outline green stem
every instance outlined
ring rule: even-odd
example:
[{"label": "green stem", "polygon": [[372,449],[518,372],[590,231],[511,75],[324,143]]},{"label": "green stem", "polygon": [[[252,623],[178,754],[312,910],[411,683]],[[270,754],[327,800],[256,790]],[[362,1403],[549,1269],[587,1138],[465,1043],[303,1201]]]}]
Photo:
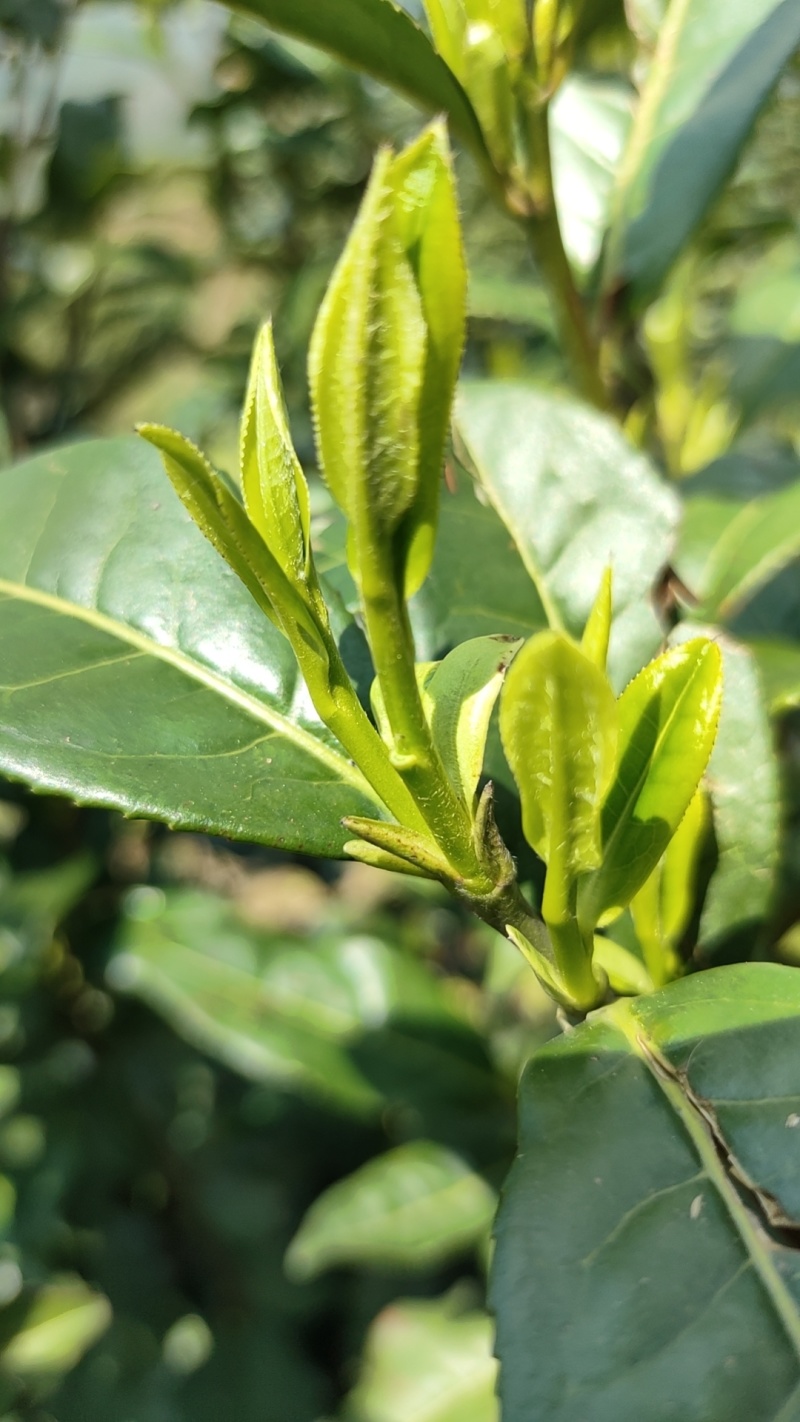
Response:
[{"label": "green stem", "polygon": [[368,639],[394,743],[391,753],[391,761],[421,812],[426,826],[456,871],[468,879],[481,875],[472,840],[472,827],[467,810],[451,784],[432,739],[430,728],[424,713],[415,671],[415,647],[406,605],[395,584],[385,573],[388,559],[378,558],[373,582],[370,566],[362,569],[361,586],[362,602]]},{"label": "green stem", "polygon": [[585,306],[576,286],[572,270],[564,248],[554,193],[547,104],[533,94],[528,102],[528,172],[525,191],[517,216],[521,217],[535,261],[548,293],[560,342],[569,364],[575,383],[582,397],[599,409],[607,411],[611,406],[601,371],[598,345],[591,330]]},{"label": "green stem", "polygon": [[319,629],[325,644],[328,666],[324,666],[316,652],[308,650],[300,634],[291,638],[294,651],[315,708],[322,719],[360,769],[368,782],[400,824],[427,834],[428,827],[411,793],[392,764],[386,747],[362,707],[342,660],[334,638],[323,622]]}]

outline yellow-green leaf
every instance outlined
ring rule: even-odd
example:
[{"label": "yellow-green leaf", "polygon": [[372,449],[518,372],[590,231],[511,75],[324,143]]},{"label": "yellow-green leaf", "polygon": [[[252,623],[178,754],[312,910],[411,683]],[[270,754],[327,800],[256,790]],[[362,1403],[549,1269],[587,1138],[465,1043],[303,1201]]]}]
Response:
[{"label": "yellow-green leaf", "polygon": [[616,768],[617,714],[614,696],[603,674],[568,638],[547,631],[530,639],[516,656],[508,672],[501,701],[500,726],[504,749],[520,791],[524,832],[529,843],[550,867],[556,859],[571,878],[600,865],[600,809]]},{"label": "yellow-green leaf", "polygon": [[275,353],[271,324],[267,322],[259,331],[254,348],[241,431],[241,482],[245,508],[249,519],[288,577],[303,578],[308,572],[310,555],[309,536],[310,517],[308,488],[292,442]]},{"label": "yellow-green leaf", "polygon": [[505,636],[491,636],[471,639],[459,645],[426,676],[422,701],[433,732],[434,742],[452,782],[468,807],[472,807],[482,768],[491,715],[507,670],[522,640]]},{"label": "yellow-green leaf", "polygon": [[604,672],[606,668],[611,627],[613,605],[612,600],[612,570],[609,565],[604,571],[596,599],[586,623],[581,642],[581,649],[588,658]]},{"label": "yellow-green leaf", "polygon": [[708,763],[716,734],[722,695],[722,659],[716,644],[701,637],[668,651],[647,666],[628,686],[619,700],[620,733],[618,770],[603,807],[602,821],[603,865],[581,888],[581,919],[587,926],[612,916],[629,902],[654,869],[683,818]]}]

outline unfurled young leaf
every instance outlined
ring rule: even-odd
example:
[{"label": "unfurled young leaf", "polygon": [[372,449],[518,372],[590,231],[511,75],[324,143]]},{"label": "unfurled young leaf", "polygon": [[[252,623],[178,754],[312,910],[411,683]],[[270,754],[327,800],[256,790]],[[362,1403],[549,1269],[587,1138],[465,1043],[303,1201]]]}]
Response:
[{"label": "unfurled young leaf", "polygon": [[326,654],[319,628],[320,609],[312,609],[304,588],[281,565],[250,519],[235,493],[193,444],[183,436],[164,427],[146,424],[138,427],[139,434],[160,451],[167,473],[178,495],[203,533],[241,579],[259,605],[275,624],[289,635],[297,628],[308,646],[325,660]]},{"label": "unfurled young leaf", "polygon": [[444,129],[437,123],[398,158],[386,150],[379,154],[361,211],[323,302],[312,338],[309,373],[321,466],[332,493],[349,521],[349,562],[365,597],[376,596],[388,580],[409,597],[424,581],[432,555],[445,441],[464,337],[465,273],[451,165]]},{"label": "unfurled young leaf", "polygon": [[604,572],[595,602],[586,623],[581,642],[581,649],[586,657],[604,672],[606,668],[612,617],[612,569],[608,566]]},{"label": "unfurled young leaf", "polygon": [[241,479],[244,504],[249,519],[288,576],[298,579],[307,577],[310,567],[310,517],[308,487],[291,439],[275,353],[271,324],[266,322],[256,337],[241,430]]},{"label": "unfurled young leaf", "polygon": [[572,877],[598,867],[601,861],[600,809],[616,768],[617,714],[614,696],[602,672],[566,637],[546,631],[530,639],[517,655],[508,671],[501,701],[500,726],[504,749],[520,790],[524,833],[529,843],[548,866],[557,859]]},{"label": "unfurled young leaf", "polygon": [[677,950],[694,906],[698,862],[710,825],[710,804],[702,790],[698,789],[659,863],[631,901],[630,907],[636,931],[654,985],[661,986],[681,972]]},{"label": "unfurled young leaf", "polygon": [[434,665],[424,680],[423,704],[432,729],[434,742],[451,781],[466,804],[471,810],[482,769],[491,715],[508,668],[522,640],[503,636],[491,636],[472,639],[459,645],[440,663]]},{"label": "unfurled young leaf", "polygon": [[715,643],[700,637],[664,653],[642,671],[624,691],[618,702],[620,731],[618,769],[602,811],[602,867],[581,886],[580,917],[585,926],[611,918],[627,905],[654,869],[683,818],[708,763],[714,743],[721,706],[722,684],[721,654]]}]

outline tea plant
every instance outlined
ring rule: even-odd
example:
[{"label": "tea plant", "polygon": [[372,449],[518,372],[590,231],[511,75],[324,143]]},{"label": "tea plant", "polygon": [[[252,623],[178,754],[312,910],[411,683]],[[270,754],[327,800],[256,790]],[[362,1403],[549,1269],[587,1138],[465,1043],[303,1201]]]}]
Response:
[{"label": "tea plant", "polygon": [[[732,167],[749,125],[800,37],[796,6],[733,6],[719,35],[713,3],[672,4],[657,38],[649,8],[631,7],[654,52],[610,207],[595,313],[566,255],[550,152],[555,95],[605,19],[592,6],[506,1],[425,5],[433,42],[388,0],[251,0],[238,6],[366,68],[447,115],[477,155],[492,192],[527,233],[579,399],[502,381],[456,383],[465,339],[466,277],[448,141],[440,120],[400,154],[381,150],[356,223],[321,306],[310,347],[309,380],[319,466],[336,509],[315,530],[308,486],[292,441],[269,324],[258,333],[242,420],[238,479],[229,478],[178,432],[143,424],[144,441],[92,442],[38,457],[3,480],[2,619],[5,667],[0,766],[33,785],[137,815],[436,880],[517,947],[561,1010],[564,1035],[535,1054],[521,1085],[520,1153],[499,1212],[493,1278],[504,1421],[789,1418],[800,1415],[800,1289],[796,1264],[799,983],[794,969],[761,960],[708,968],[709,944],[763,916],[769,882],[775,775],[752,657],[725,625],[800,549],[798,483],[744,507],[714,544],[707,504],[688,510],[700,580],[692,591],[668,571],[673,630],[660,626],[648,596],[671,556],[680,507],[642,447],[682,474],[728,447],[736,419],[712,382],[692,399],[671,301],[682,276],[674,265]],[[791,657],[773,645],[781,697],[796,699]],[[654,297],[643,330],[649,370],[638,342],[637,312]],[[766,942],[752,940],[740,957],[766,957]]]}]

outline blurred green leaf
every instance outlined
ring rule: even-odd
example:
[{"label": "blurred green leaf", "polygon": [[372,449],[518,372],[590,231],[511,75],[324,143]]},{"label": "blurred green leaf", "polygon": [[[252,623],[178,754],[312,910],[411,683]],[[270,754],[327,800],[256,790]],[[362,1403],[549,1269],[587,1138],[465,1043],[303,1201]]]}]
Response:
[{"label": "blurred green leaf", "polygon": [[432,1142],[418,1140],[377,1156],[349,1177],[331,1186],[309,1209],[287,1253],[287,1267],[294,1278],[309,1278],[335,1265],[389,1269],[426,1269],[459,1255],[482,1238],[491,1221],[496,1203],[495,1193],[462,1159]]},{"label": "blurred green leaf", "polygon": [[327,51],[343,61],[404,92],[411,98],[433,112],[445,111],[466,141],[479,152],[485,152],[483,140],[473,109],[462,87],[410,16],[390,0],[326,0],[323,5],[314,0],[226,0],[232,9],[261,19],[272,26]]},{"label": "blurred green leaf", "polygon": [[349,1397],[345,1415],[349,1422],[420,1422],[499,1422],[498,1404],[495,1395],[496,1365],[492,1356],[492,1322],[478,1311],[459,1312],[457,1298],[452,1295],[438,1301],[399,1301],[379,1315],[368,1337],[362,1378]]},{"label": "blurred green leaf", "polygon": [[363,1032],[383,1026],[395,1014],[433,1021],[449,1015],[435,983],[419,964],[400,955],[378,939],[353,934],[307,948],[294,940],[274,940],[247,929],[223,903],[208,896],[177,895],[164,901],[157,891],[153,898],[132,898],[128,919],[117,940],[107,971],[110,984],[119,991],[132,992],[165,1017],[182,1036],[252,1081],[273,1081],[289,1089],[320,1096],[348,1110],[370,1111],[381,1099],[353,1064],[345,1044]]},{"label": "blurred green leaf", "polygon": [[616,82],[573,73],[560,86],[550,109],[551,141],[555,194],[565,248],[574,266],[587,273],[598,259],[607,223],[616,172],[630,127],[632,115],[632,96],[628,87]]},{"label": "blurred green leaf", "polygon": [[674,495],[661,481],[648,459],[633,448],[610,420],[578,402],[515,383],[465,381],[457,403],[457,427],[486,495],[502,517],[547,611],[550,624],[579,638],[594,602],[601,576],[610,563],[614,579],[614,611],[609,658],[611,680],[622,686],[655,651],[661,636],[648,595],[660,568],[668,561],[679,510]]},{"label": "blurred green leaf", "polygon": [[729,621],[757,591],[791,561],[800,557],[800,482],[780,491],[749,502],[729,521],[710,551],[701,584],[693,588],[701,600],[701,616],[708,620]]},{"label": "blurred green leaf", "polygon": [[67,1371],[74,1367],[83,1355],[105,1332],[111,1323],[112,1313],[108,1299],[91,1289],[78,1278],[44,1285],[37,1291],[20,1328],[0,1352],[0,1365],[19,1378],[32,1380]]},{"label": "blurred green leaf", "polygon": [[631,286],[639,301],[653,294],[730,174],[758,114],[784,66],[800,42],[800,12],[793,0],[730,0],[722,7],[717,0],[671,0],[659,36],[620,169],[606,262],[606,280],[609,287]]},{"label": "blurred green leaf", "polygon": [[778,771],[765,696],[754,657],[747,648],[726,637],[716,637],[724,660],[724,692],[718,732],[708,771],[719,860],[706,896],[700,927],[701,956],[719,949],[730,936],[750,953],[762,927],[772,898],[780,841],[780,802]]},{"label": "blurred green leaf", "polygon": [[778,640],[755,639],[749,642],[749,650],[755,659],[764,693],[766,703],[772,713],[777,714],[800,704],[800,646],[796,643]]}]

